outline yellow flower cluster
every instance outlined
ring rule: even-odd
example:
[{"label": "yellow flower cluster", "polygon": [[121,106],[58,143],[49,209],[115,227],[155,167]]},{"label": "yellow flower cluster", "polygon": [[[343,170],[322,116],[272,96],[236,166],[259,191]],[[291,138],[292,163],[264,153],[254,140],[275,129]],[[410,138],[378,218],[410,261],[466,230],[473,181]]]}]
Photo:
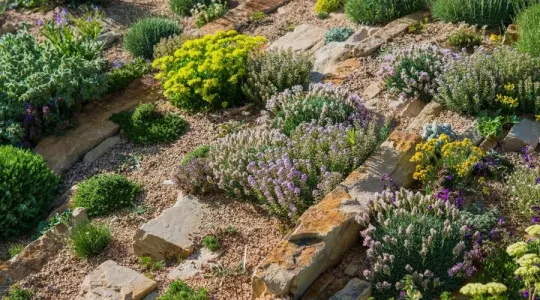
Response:
[{"label": "yellow flower cluster", "polygon": [[503,40],[503,36],[501,35],[491,34],[489,38],[490,40],[490,41],[498,43],[502,41]]},{"label": "yellow flower cluster", "polygon": [[206,35],[199,39],[188,40],[170,56],[166,56],[156,59],[153,63],[153,67],[159,69],[156,79],[161,80],[165,90],[164,94],[176,105],[188,110],[198,110],[222,106],[225,107],[239,98],[239,84],[245,74],[245,63],[249,53],[260,48],[266,43],[266,38],[259,36],[254,37],[240,34],[232,30],[225,32],[221,31],[211,35]]},{"label": "yellow flower cluster", "polygon": [[519,103],[518,104],[518,99],[516,98],[504,95],[498,94],[496,97],[496,101],[505,105],[510,108],[514,108],[518,107]]},{"label": "yellow flower cluster", "polygon": [[507,291],[507,287],[503,284],[495,282],[491,282],[486,284],[478,283],[470,283],[466,285],[460,289],[460,293],[469,296],[473,297],[473,299],[483,299],[479,296],[483,296],[487,294],[495,296],[495,295],[499,295],[503,294]]},{"label": "yellow flower cluster", "polygon": [[476,163],[480,161],[485,155],[484,151],[477,147],[473,146],[471,140],[467,139],[459,141],[451,141],[450,137],[446,134],[442,134],[437,138],[431,139],[425,142],[418,144],[416,148],[416,152],[409,161],[417,163],[413,178],[420,181],[429,182],[436,178],[438,172],[443,169],[458,177],[464,178],[468,176]]},{"label": "yellow flower cluster", "polygon": [[524,230],[528,233],[528,234],[534,236],[539,237],[540,235],[540,225],[535,224],[535,225],[530,226]]}]

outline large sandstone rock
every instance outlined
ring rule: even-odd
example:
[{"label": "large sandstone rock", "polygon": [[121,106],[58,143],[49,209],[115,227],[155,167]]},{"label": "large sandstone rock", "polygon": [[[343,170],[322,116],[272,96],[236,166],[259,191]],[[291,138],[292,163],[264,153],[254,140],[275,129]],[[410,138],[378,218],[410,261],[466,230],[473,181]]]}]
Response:
[{"label": "large sandstone rock", "polygon": [[314,71],[323,74],[334,74],[340,67],[339,63],[352,57],[352,49],[358,44],[363,42],[368,36],[368,29],[363,28],[352,35],[344,42],[332,42],[323,46],[314,53]]},{"label": "large sandstone rock", "polygon": [[361,280],[357,278],[352,278],[343,289],[330,298],[330,300],[368,300],[371,296],[371,284],[365,281]]},{"label": "large sandstone rock", "polygon": [[252,283],[253,294],[254,298],[259,298],[272,296],[283,297],[289,296],[295,299],[299,299],[316,279],[327,269],[340,261],[344,253],[358,240],[361,227],[354,219],[357,213],[367,210],[368,202],[384,189],[380,179],[383,174],[390,175],[398,185],[406,187],[412,182],[412,174],[414,170],[414,164],[409,161],[415,150],[416,144],[422,140],[418,134],[408,134],[401,132],[394,132],[368,160],[359,168],[351,173],[344,182],[317,204],[309,208],[300,218],[297,226],[291,234],[281,241],[279,245],[268,254],[255,271]]},{"label": "large sandstone rock", "polygon": [[134,251],[137,256],[149,256],[157,260],[177,260],[181,258],[187,258],[193,252],[195,245],[191,235],[197,231],[201,225],[204,214],[208,207],[193,196],[180,196],[178,200],[174,206],[164,211],[156,218],[142,225],[138,230],[134,238]]},{"label": "large sandstone rock", "polygon": [[98,268],[86,276],[80,287],[80,290],[76,300],[101,300],[105,299],[116,300],[126,300],[130,299],[137,300],[142,299],[153,291],[157,286],[156,282],[128,268],[119,265],[112,260],[108,260],[100,265]]},{"label": "large sandstone rock", "polygon": [[529,145],[536,149],[539,142],[540,136],[540,123],[532,120],[527,119],[523,119],[520,123],[514,125],[506,137],[503,141],[503,148],[510,151],[520,151],[524,147]]},{"label": "large sandstone rock", "polygon": [[291,49],[295,52],[304,52],[313,53],[325,44],[323,40],[326,29],[315,25],[307,24],[303,24],[297,26],[294,31],[287,34],[283,36],[271,44],[269,48],[270,50],[279,49]]}]

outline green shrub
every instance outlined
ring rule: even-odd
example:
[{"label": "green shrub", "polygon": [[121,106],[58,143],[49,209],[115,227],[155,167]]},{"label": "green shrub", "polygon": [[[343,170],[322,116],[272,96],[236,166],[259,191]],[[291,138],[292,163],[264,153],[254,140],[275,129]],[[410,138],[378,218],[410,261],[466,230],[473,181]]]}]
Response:
[{"label": "green shrub", "polygon": [[448,40],[449,44],[456,47],[460,49],[465,48],[470,50],[477,46],[481,46],[483,37],[485,34],[485,29],[483,29],[479,32],[476,26],[469,26],[463,23],[458,26],[458,28],[449,35]]},{"label": "green shrub", "polygon": [[485,283],[492,282],[499,282],[503,283],[507,286],[508,290],[509,299],[518,299],[522,297],[522,292],[520,292],[523,283],[518,279],[514,273],[518,266],[516,262],[512,258],[506,251],[505,247],[501,247],[500,242],[498,242],[494,245],[490,245],[490,247],[483,247],[487,249],[484,260],[482,262],[482,272],[479,277],[478,280]]},{"label": "green shrub", "polygon": [[248,36],[239,34],[235,31],[219,31],[215,34],[207,35],[201,38],[187,41],[176,51],[174,56],[165,56],[154,61],[153,66],[160,70],[156,77],[161,80],[165,90],[164,95],[170,99],[173,104],[191,112],[229,107],[244,102],[244,98],[240,96],[240,90],[246,75],[246,62],[250,53],[257,50],[266,42],[266,38]]},{"label": "green shrub", "polygon": [[161,114],[153,104],[141,104],[136,108],[134,112],[124,112],[113,114],[111,118],[115,123],[119,124],[124,131],[130,141],[136,144],[146,145],[151,144],[169,142],[173,141],[183,134],[187,129],[187,123],[183,118],[176,114],[172,113]]},{"label": "green shrub", "polygon": [[210,150],[210,146],[206,145],[200,145],[193,150],[184,157],[181,163],[182,166],[186,166],[191,160],[199,158],[205,158],[207,157]]},{"label": "green shrub", "polygon": [[225,15],[228,9],[226,0],[213,0],[207,4],[198,4],[190,11],[195,21],[196,26],[200,28],[201,27]]},{"label": "green shrub", "polygon": [[124,37],[124,48],[134,55],[148,59],[153,58],[153,47],[163,38],[181,34],[182,30],[176,22],[163,18],[151,17],[149,18],[141,19],[130,28]]},{"label": "green shrub", "polygon": [[314,8],[316,13],[326,12],[328,13],[333,12],[340,8],[344,3],[344,0],[317,0],[317,1]]},{"label": "green shrub", "polygon": [[347,40],[353,33],[353,30],[349,28],[345,27],[335,27],[326,32],[324,36],[324,40],[325,44],[327,44],[333,42],[343,42]]},{"label": "green shrub", "polygon": [[139,257],[139,264],[143,266],[147,271],[152,272],[157,271],[164,268],[165,266],[165,262],[163,261],[157,261],[152,258],[153,257],[145,256],[141,256],[143,257]]},{"label": "green shrub", "polygon": [[33,292],[29,290],[21,288],[16,285],[12,285],[9,289],[6,295],[1,299],[6,300],[31,300],[33,297]]},{"label": "green shrub", "polygon": [[263,103],[277,93],[296,85],[306,86],[311,81],[310,76],[313,66],[311,59],[305,55],[295,54],[290,50],[278,50],[261,53],[256,53],[249,58],[246,67],[246,81],[242,86],[242,90],[248,99],[254,102]]},{"label": "green shrub", "polygon": [[513,0],[436,0],[432,2],[431,12],[434,17],[442,21],[455,23],[464,22],[468,24],[473,25],[496,27],[509,23],[513,14],[514,8]]},{"label": "green shrub", "polygon": [[517,41],[516,46],[520,51],[527,52],[536,57],[540,56],[540,3],[525,10],[518,15],[516,23],[518,28],[518,35],[519,37]]},{"label": "green shrub", "polygon": [[122,175],[106,174],[97,175],[83,181],[78,187],[72,203],[73,207],[83,207],[87,209],[89,217],[105,216],[119,209],[133,205],[136,194],[140,191],[140,187],[136,184],[129,181]]},{"label": "green shrub", "polygon": [[345,13],[352,21],[363,24],[370,25],[385,23],[419,10],[423,9],[426,5],[425,0],[348,0],[345,5]]},{"label": "green shrub", "polygon": [[196,38],[193,36],[185,35],[184,33],[180,35],[175,35],[161,39],[159,43],[154,46],[154,60],[166,56],[170,56],[174,55],[174,52],[182,46],[185,41]]},{"label": "green shrub", "polygon": [[25,246],[20,244],[16,244],[11,246],[10,245],[9,251],[9,255],[11,259],[20,253],[24,250]]},{"label": "green shrub", "polygon": [[167,290],[163,295],[158,298],[158,300],[207,300],[209,297],[208,293],[205,289],[201,288],[195,291],[182,281],[172,281],[169,286]]},{"label": "green shrub", "polygon": [[329,13],[324,11],[317,13],[317,17],[322,20],[324,20],[328,18],[329,17]]},{"label": "green shrub", "polygon": [[12,237],[27,233],[38,225],[39,221],[47,212],[50,207],[58,189],[60,178],[49,169],[41,156],[33,154],[30,151],[18,149],[11,146],[0,146],[0,237],[5,238]]},{"label": "green shrub", "polygon": [[111,238],[111,232],[107,226],[94,224],[89,222],[90,223],[81,224],[73,230],[70,236],[70,241],[73,252],[79,257],[86,258],[100,254],[106,249],[110,242]]},{"label": "green shrub", "polygon": [[107,79],[108,93],[112,93],[117,91],[122,90],[129,86],[131,82],[141,77],[145,74],[149,72],[151,68],[150,64],[145,62],[142,58],[138,58],[126,64],[122,64],[116,63],[113,67],[107,74]]},{"label": "green shrub", "polygon": [[511,47],[501,47],[490,53],[483,51],[479,51],[470,56],[464,55],[458,59],[449,61],[443,74],[438,77],[439,89],[434,99],[446,105],[449,109],[474,115],[484,110],[501,110],[503,114],[532,113],[538,114],[540,110],[540,59],[534,58],[526,53],[521,53]]},{"label": "green shrub", "polygon": [[221,248],[221,244],[219,239],[216,236],[212,235],[208,235],[203,238],[202,242],[205,247],[212,251],[216,251],[220,249]]}]

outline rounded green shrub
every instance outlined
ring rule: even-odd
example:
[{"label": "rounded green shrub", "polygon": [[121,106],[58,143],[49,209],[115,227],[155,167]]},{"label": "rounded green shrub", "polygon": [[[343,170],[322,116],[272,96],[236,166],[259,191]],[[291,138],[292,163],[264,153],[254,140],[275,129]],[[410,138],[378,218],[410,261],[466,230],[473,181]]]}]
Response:
[{"label": "rounded green shrub", "polygon": [[203,238],[202,242],[205,247],[212,251],[216,251],[220,249],[221,248],[221,244],[219,239],[214,235],[208,235]]},{"label": "rounded green shrub", "polygon": [[518,15],[516,24],[518,28],[518,34],[519,38],[516,44],[516,46],[520,51],[527,52],[536,57],[540,56],[540,4],[531,7],[525,10]]},{"label": "rounded green shrub", "polygon": [[341,0],[317,0],[317,1],[314,8],[316,13],[327,12],[331,12],[335,11],[341,7],[345,1]]},{"label": "rounded green shrub", "polygon": [[85,207],[88,211],[89,217],[103,216],[107,215],[119,209],[133,205],[136,194],[140,191],[140,187],[136,184],[131,182],[122,175],[108,174],[103,174],[94,176],[82,182],[77,189],[73,202],[73,207]]},{"label": "rounded green shrub", "polygon": [[168,113],[164,114],[158,111],[154,104],[140,104],[134,112],[123,112],[112,115],[111,119],[123,129],[129,140],[136,144],[146,145],[165,142],[169,142],[174,140],[184,133],[187,129],[187,122],[180,116],[173,113]]},{"label": "rounded green shrub", "polygon": [[88,222],[80,225],[73,230],[70,237],[71,244],[73,252],[79,257],[86,258],[102,253],[106,249],[110,242],[111,238],[111,233],[109,228],[105,225],[99,225]]},{"label": "rounded green shrub", "polygon": [[27,233],[38,225],[41,218],[45,215],[53,200],[58,189],[60,178],[51,170],[47,166],[42,157],[34,154],[29,151],[20,149],[10,146],[0,146],[0,238],[5,238]]},{"label": "rounded green shrub", "polygon": [[149,18],[141,19],[129,29],[124,38],[124,45],[125,49],[134,55],[150,59],[153,57],[153,48],[163,38],[174,35],[178,35],[182,33],[182,29],[176,22],[163,18],[151,17]]},{"label": "rounded green shrub", "polygon": [[496,27],[509,23],[514,10],[514,0],[436,0],[432,5],[431,10],[434,17],[442,21],[455,23],[464,22],[473,25]]},{"label": "rounded green shrub", "polygon": [[400,17],[422,9],[424,8],[426,4],[425,0],[348,0],[345,5],[345,13],[351,20],[358,23],[370,25],[384,23],[391,21]]}]

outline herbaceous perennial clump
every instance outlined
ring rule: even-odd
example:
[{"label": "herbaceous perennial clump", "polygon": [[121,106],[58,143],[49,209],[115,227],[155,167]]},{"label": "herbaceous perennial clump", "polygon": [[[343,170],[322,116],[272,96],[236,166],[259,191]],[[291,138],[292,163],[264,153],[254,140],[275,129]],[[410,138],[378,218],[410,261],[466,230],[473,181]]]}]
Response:
[{"label": "herbaceous perennial clump", "polygon": [[399,96],[402,101],[409,98],[418,98],[424,101],[430,101],[438,89],[438,84],[436,80],[443,72],[447,61],[455,59],[457,55],[446,49],[442,49],[437,46],[429,44],[418,46],[412,46],[385,57],[386,63],[382,65],[379,72],[385,81],[386,88],[391,92]]},{"label": "herbaceous perennial clump", "polygon": [[536,160],[532,154],[533,150],[529,147],[522,149],[524,156],[525,163],[516,167],[515,171],[507,177],[507,185],[509,189],[509,193],[510,199],[509,204],[514,207],[520,218],[527,221],[531,220],[535,222],[540,221],[540,171]]},{"label": "herbaceous perennial clump", "polygon": [[426,0],[348,0],[345,5],[345,13],[352,21],[363,24],[371,25],[389,22],[400,17],[420,10],[426,6]]},{"label": "herbaceous perennial clump", "polygon": [[186,41],[172,56],[165,56],[154,61],[153,66],[160,70],[156,77],[162,81],[165,92],[165,96],[169,98],[173,104],[189,111],[196,111],[227,107],[243,102],[240,91],[241,86],[246,74],[246,63],[248,56],[251,52],[259,49],[267,40],[263,37],[253,37],[239,34],[235,31],[228,31],[204,36],[203,38]]},{"label": "herbaceous perennial clump", "polygon": [[257,52],[250,55],[246,65],[246,78],[245,82],[242,86],[242,90],[245,95],[250,101],[258,103],[263,103],[276,93],[281,92],[293,86],[300,85],[305,86],[311,81],[310,76],[313,66],[313,62],[308,56],[294,53],[290,50],[276,50],[265,52]]},{"label": "herbaceous perennial clump", "polygon": [[479,31],[476,25],[468,25],[465,23],[461,23],[458,28],[451,33],[448,38],[448,42],[452,45],[460,49],[465,48],[470,50],[482,44],[482,40],[485,33],[486,28],[484,27]]},{"label": "herbaceous perennial clump", "polygon": [[455,23],[464,22],[473,25],[498,27],[509,23],[514,11],[514,0],[432,0],[431,10],[434,17],[443,21]]},{"label": "herbaceous perennial clump", "polygon": [[335,124],[344,122],[357,120],[366,124],[370,120],[370,115],[359,96],[351,93],[345,88],[331,84],[311,84],[309,89],[306,93],[301,86],[295,86],[276,95],[267,101],[266,108],[260,121],[271,125],[279,129],[286,134],[290,134],[297,126],[304,122],[310,122],[314,121],[318,125]]},{"label": "herbaceous perennial clump", "polygon": [[134,55],[149,59],[153,57],[153,48],[163,38],[181,34],[182,30],[176,22],[163,18],[152,17],[146,18],[140,20],[131,27],[125,35],[124,40],[124,48]]},{"label": "herbaceous perennial clump", "polygon": [[360,216],[359,221],[370,225],[361,233],[364,239],[364,246],[368,247],[367,256],[370,266],[363,274],[372,281],[375,288],[374,294],[377,299],[385,299],[398,296],[400,290],[404,289],[404,280],[406,276],[410,276],[422,295],[429,298],[439,296],[442,291],[454,289],[476,270],[473,263],[479,256],[479,249],[472,246],[481,237],[477,232],[473,235],[472,241],[465,236],[472,233],[462,224],[459,210],[450,203],[417,193],[415,194],[406,190],[401,190],[395,193],[388,191],[384,192],[370,204],[370,212]]}]

